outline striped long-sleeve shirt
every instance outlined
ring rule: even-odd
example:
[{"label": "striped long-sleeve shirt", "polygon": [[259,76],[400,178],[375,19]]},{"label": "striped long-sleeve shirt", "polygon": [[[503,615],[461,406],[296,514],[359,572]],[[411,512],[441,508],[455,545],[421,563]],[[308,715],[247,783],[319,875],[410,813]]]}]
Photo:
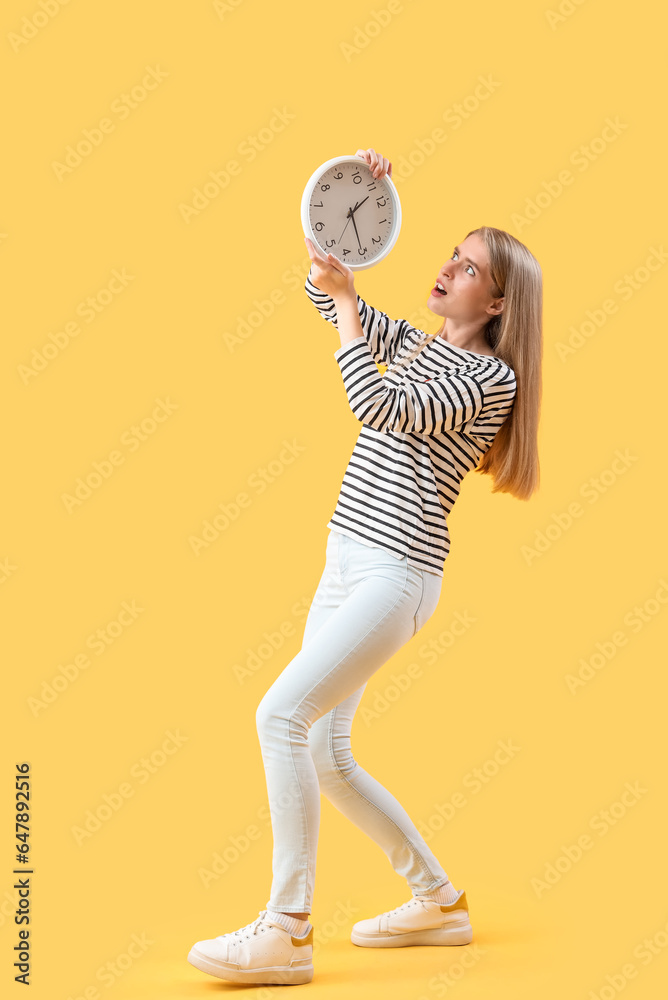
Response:
[{"label": "striped long-sleeve shirt", "polygon": [[[439,335],[410,359],[427,335],[403,319],[394,320],[356,296],[363,335],[339,347],[333,354],[340,368],[350,407],[362,425],[343,478],[339,496],[328,527],[372,546],[376,546],[440,576],[451,545],[447,518],[456,500],[464,474],[476,467],[512,408],[517,388],[514,370],[495,356],[481,355],[453,345]],[[310,269],[304,286],[308,296],[324,318],[337,327],[335,301],[312,284]],[[388,367],[382,376],[376,364]]]}]

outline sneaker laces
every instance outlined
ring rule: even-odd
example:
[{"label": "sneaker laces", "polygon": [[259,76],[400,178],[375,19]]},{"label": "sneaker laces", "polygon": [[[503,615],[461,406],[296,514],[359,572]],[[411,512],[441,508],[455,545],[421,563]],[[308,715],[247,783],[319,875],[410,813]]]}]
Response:
[{"label": "sneaker laces", "polygon": [[260,929],[263,933],[266,929],[264,923],[267,917],[267,910],[261,910],[257,918],[253,921],[241,928],[220,936],[234,940],[248,939]]},{"label": "sneaker laces", "polygon": [[399,914],[404,912],[414,906],[419,904],[423,905],[422,899],[415,897],[409,901],[408,901],[394,909],[389,911],[385,911],[382,915],[387,916]]}]

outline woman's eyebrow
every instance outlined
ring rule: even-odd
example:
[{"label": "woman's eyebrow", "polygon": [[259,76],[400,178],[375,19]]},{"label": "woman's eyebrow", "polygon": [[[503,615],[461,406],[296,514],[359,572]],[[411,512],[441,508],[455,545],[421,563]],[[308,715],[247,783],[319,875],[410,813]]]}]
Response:
[{"label": "woman's eyebrow", "polygon": [[[464,259],[468,261],[475,266],[475,267],[480,269],[479,265],[469,257],[465,257]],[[454,249],[456,252],[461,253],[459,246],[455,246]]]}]

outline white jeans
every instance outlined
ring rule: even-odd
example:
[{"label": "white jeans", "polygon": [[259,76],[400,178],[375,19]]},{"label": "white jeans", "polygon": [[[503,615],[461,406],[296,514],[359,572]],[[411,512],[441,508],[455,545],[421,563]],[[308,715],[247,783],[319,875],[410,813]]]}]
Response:
[{"label": "white jeans", "polygon": [[265,694],[257,709],[256,719],[266,778],[273,836],[273,879],[267,908],[292,913],[311,913],[320,815],[320,792],[382,848],[396,872],[406,878],[414,896],[440,887],[449,879],[402,806],[383,786],[360,767],[351,753],[351,725],[368,679],[420,629],[436,610],[443,578],[384,551],[329,528],[325,568],[310,607],[301,648]]}]

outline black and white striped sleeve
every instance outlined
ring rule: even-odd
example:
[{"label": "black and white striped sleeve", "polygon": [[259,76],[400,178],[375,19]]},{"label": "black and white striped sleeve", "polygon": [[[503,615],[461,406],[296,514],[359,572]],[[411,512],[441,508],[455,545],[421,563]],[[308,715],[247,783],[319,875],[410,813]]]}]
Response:
[{"label": "black and white striped sleeve", "polygon": [[389,386],[374,364],[365,338],[357,337],[339,348],[334,354],[340,368],[351,409],[357,419],[379,431],[392,431],[404,433],[436,434],[460,428],[476,419],[481,412],[485,402],[483,388],[473,375],[459,372],[444,373],[434,378],[421,381],[407,381],[400,387]]},{"label": "black and white striped sleeve", "polygon": [[[361,297],[357,294],[357,307],[365,337],[375,363],[388,366],[401,348],[407,335],[414,329],[406,319],[392,319],[385,313],[367,304]],[[311,268],[305,282],[305,289],[308,296],[323,317],[337,328],[337,317],[334,299],[320,290],[311,282]]]}]

